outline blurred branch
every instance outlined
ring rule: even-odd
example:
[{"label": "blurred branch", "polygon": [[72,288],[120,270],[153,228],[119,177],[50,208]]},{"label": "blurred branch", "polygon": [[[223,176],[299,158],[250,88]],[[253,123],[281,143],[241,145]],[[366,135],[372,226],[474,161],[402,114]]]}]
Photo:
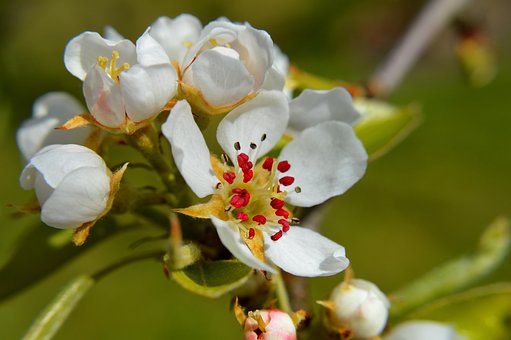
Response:
[{"label": "blurred branch", "polygon": [[368,83],[369,92],[373,95],[378,96],[385,96],[390,94],[400,83],[405,75],[417,60],[432,40],[464,6],[471,2],[471,0],[430,0],[407,31],[405,35],[402,39],[390,54],[386,60],[375,72]]},{"label": "blurred branch", "polygon": [[509,219],[501,217],[495,220],[485,231],[481,237],[478,248],[474,254],[468,255],[444,264],[421,277],[402,289],[390,295],[393,300],[391,311],[392,317],[399,317],[408,312],[424,304],[447,294],[453,293],[469,285],[482,278],[491,272],[503,261],[509,250],[511,240]]}]

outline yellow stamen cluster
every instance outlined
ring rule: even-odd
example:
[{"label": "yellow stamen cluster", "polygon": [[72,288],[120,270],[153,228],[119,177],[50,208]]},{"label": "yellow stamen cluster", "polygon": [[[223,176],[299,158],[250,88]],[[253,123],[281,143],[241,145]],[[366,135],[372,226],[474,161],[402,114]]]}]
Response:
[{"label": "yellow stamen cluster", "polygon": [[98,66],[104,69],[112,79],[118,83],[119,81],[119,76],[121,72],[130,68],[130,65],[127,63],[123,63],[120,67],[116,68],[116,64],[119,58],[119,51],[113,51],[111,56],[110,63],[108,57],[98,56],[97,61]]}]

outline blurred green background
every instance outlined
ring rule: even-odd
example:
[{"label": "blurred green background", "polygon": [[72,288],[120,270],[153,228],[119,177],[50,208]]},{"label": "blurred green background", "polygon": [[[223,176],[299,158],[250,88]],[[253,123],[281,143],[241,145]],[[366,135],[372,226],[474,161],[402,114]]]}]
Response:
[{"label": "blurred green background", "polygon": [[[505,24],[511,6],[506,0],[474,1],[464,16],[481,24],[498,56],[500,72],[492,83],[481,89],[471,88],[463,79],[453,51],[454,35],[452,30],[445,30],[409,74],[389,101],[398,104],[419,103],[424,113],[422,125],[391,153],[369,165],[366,176],[349,192],[336,199],[322,229],[324,234],[344,245],[358,277],[375,281],[384,292],[389,292],[443,262],[473,249],[481,232],[497,215],[511,215],[511,132],[511,112],[508,98],[511,85],[511,65],[510,26]],[[63,51],[67,40],[85,30],[102,31],[105,25],[111,25],[128,38],[136,39],[152,21],[162,14],[172,17],[184,12],[198,16],[204,24],[220,16],[225,16],[235,21],[248,21],[255,27],[267,30],[293,63],[305,70],[326,77],[358,82],[366,80],[385,56],[425,1],[398,0],[302,1],[291,0],[227,1],[126,1],[4,0],[0,5],[0,129],[2,165],[0,199],[2,204],[23,202],[32,196],[18,188],[17,178],[23,165],[15,144],[15,130],[30,114],[33,100],[48,91],[65,90],[81,98],[81,83],[65,70],[62,60]],[[241,331],[228,305],[229,297],[211,300],[191,294],[165,278],[159,262],[145,261],[119,270],[94,286],[57,335],[57,339],[157,339],[174,338],[235,339],[241,337]],[[21,336],[34,318],[68,280],[80,273],[88,273],[128,253],[127,247],[135,236],[129,233],[117,239],[103,242],[39,283],[0,303],[0,339],[15,339]],[[0,222],[0,268],[19,235],[38,219],[34,216],[15,220],[9,217],[13,209],[3,208]],[[312,279],[312,300],[324,299],[342,276]],[[492,282],[511,279],[511,265],[508,260],[497,272],[485,281]],[[18,270],[25,273],[34,269],[28,266]]]}]

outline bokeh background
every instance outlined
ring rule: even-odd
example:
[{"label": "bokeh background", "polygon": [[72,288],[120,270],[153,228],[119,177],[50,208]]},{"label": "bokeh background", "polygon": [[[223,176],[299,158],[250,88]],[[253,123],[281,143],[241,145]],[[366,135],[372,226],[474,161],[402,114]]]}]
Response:
[{"label": "bokeh background", "polygon": [[[492,83],[482,88],[472,88],[463,78],[454,53],[455,34],[452,29],[444,30],[388,100],[397,104],[419,103],[423,112],[423,122],[406,140],[390,153],[370,164],[366,176],[344,196],[336,198],[321,230],[327,236],[345,245],[357,276],[374,281],[384,292],[390,292],[445,261],[471,251],[484,228],[498,215],[511,216],[511,113],[509,99],[511,84],[511,30],[508,22],[511,5],[507,0],[473,1],[462,16],[482,25],[498,58],[499,73]],[[172,17],[184,12],[196,15],[204,24],[222,15],[236,21],[246,21],[269,32],[274,40],[298,67],[321,76],[357,82],[366,80],[381,62],[425,2],[417,0],[339,0],[177,1],[133,1],[3,0],[0,4],[0,131],[1,149],[0,204],[21,203],[31,198],[31,194],[22,192],[17,182],[23,163],[15,143],[15,132],[20,123],[30,115],[33,100],[48,91],[65,90],[81,98],[81,83],[65,70],[62,59],[64,47],[68,40],[84,30],[102,31],[105,25],[111,25],[128,38],[136,39],[152,21],[162,14]],[[160,263],[145,261],[121,269],[98,283],[80,304],[58,334],[56,339],[237,339],[242,332],[229,308],[229,297],[212,300],[193,295],[165,278]],[[68,280],[76,275],[109,263],[127,252],[134,235],[126,235],[94,247],[52,275],[15,295],[0,301],[0,339],[15,339],[21,336],[34,318]],[[37,220],[36,216],[12,220],[10,208],[2,208],[0,220],[0,267],[4,264],[17,239]],[[342,277],[311,279],[312,300],[325,298]],[[486,282],[511,280],[511,266],[508,259]],[[29,265],[18,270],[26,273],[34,269]]]}]

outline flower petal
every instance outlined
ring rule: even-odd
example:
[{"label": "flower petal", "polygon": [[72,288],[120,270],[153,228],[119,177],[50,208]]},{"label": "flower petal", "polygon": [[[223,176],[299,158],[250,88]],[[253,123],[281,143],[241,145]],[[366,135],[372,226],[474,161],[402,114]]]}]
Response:
[{"label": "flower petal", "polygon": [[150,32],[151,36],[162,45],[170,61],[176,61],[180,64],[188,50],[187,45],[193,44],[198,40],[202,26],[201,22],[194,16],[187,14],[182,14],[174,18],[160,17],[151,25]]},{"label": "flower petal", "polygon": [[202,133],[196,124],[193,117],[190,106],[185,100],[178,102],[171,111],[168,119],[162,126],[162,132],[170,142],[175,163],[186,182],[197,196],[202,198],[213,193],[216,185],[219,182],[215,175],[210,162],[210,154]]},{"label": "flower petal", "polygon": [[168,101],[174,97],[177,87],[177,75],[173,67],[169,63],[144,67],[140,65],[136,65],[120,74],[120,83],[126,111],[129,118],[135,122],[139,122],[149,118],[159,113]]},{"label": "flower petal", "polygon": [[64,56],[64,63],[69,72],[78,78],[84,80],[89,70],[95,65],[97,65],[97,60],[98,56],[107,57],[110,61],[113,51],[119,52],[119,59],[116,61],[118,66],[126,62],[132,65],[136,63],[136,55],[134,43],[126,39],[115,41],[104,39],[98,33],[86,31],[70,40],[65,49]]},{"label": "flower petal", "polygon": [[20,177],[20,183],[23,189],[30,189],[34,187],[36,171],[34,169],[41,173],[44,177],[45,181],[54,189],[67,174],[81,167],[91,167],[98,168],[105,172],[107,171],[106,165],[101,157],[91,150],[83,146],[71,144],[65,145],[49,145],[40,150],[30,161],[24,169]]},{"label": "flower petal", "polygon": [[150,28],[148,28],[141,37],[137,40],[136,44],[137,58],[138,62],[144,66],[148,66],[160,64],[169,64],[169,59],[163,47],[149,34]]},{"label": "flower petal", "polygon": [[111,41],[118,42],[125,39],[114,27],[108,25],[104,27],[104,38]]},{"label": "flower petal", "polygon": [[90,112],[99,123],[107,127],[115,128],[124,125],[126,117],[123,99],[120,87],[114,80],[110,78],[104,70],[98,66],[94,66],[88,73],[83,84],[83,90],[85,99]]},{"label": "flower petal", "polygon": [[281,72],[279,71],[274,67],[271,67],[266,73],[262,87],[262,89],[267,90],[274,90],[281,91],[284,89],[285,83],[285,79]]},{"label": "flower petal", "polygon": [[253,87],[254,81],[252,76],[247,70],[237,56],[225,52],[227,49],[237,54],[235,51],[224,47],[215,47],[204,52],[199,55],[190,68],[185,74],[184,81],[200,90],[205,100],[212,106],[224,106],[234,104],[242,99],[250,93]]},{"label": "flower petal", "polygon": [[328,91],[306,89],[297,97],[290,102],[290,119],[289,124],[290,128],[299,131],[318,124],[322,122],[334,120],[343,122],[351,125],[360,118],[360,113],[354,107],[352,103],[352,96],[343,88],[339,87]]},{"label": "flower petal", "polygon": [[390,333],[383,338],[385,340],[406,340],[410,339],[419,340],[429,340],[433,339],[438,340],[462,340],[466,338],[459,335],[451,325],[430,321],[408,321],[399,324],[392,329]]},{"label": "flower petal", "polygon": [[[253,99],[239,106],[226,115],[217,127],[217,136],[218,142],[231,159],[236,159],[236,151],[234,147],[235,142],[239,142],[241,147],[241,152],[249,153],[250,147],[250,143],[256,143],[258,146],[258,155],[262,156],[273,148],[282,136],[286,128],[289,116],[287,98],[282,92],[274,91],[262,91]],[[263,135],[265,135],[265,140],[261,142]]]},{"label": "flower petal", "polygon": [[79,144],[83,143],[86,137],[89,132],[89,128],[80,128],[67,131],[59,130],[54,129],[68,120],[77,115],[85,111],[81,104],[72,96],[64,92],[51,92],[42,96],[36,100],[33,106],[33,117],[25,121],[17,131],[17,143],[20,150],[26,160],[30,159],[33,155],[45,145],[56,144],[70,144],[72,143]]},{"label": "flower petal", "polygon": [[296,206],[307,207],[317,205],[334,196],[342,194],[347,190],[363,176],[367,163],[367,154],[362,144],[355,134],[351,126],[341,122],[332,121],[321,123],[307,129],[302,132],[282,150],[278,160],[287,160],[291,165],[291,169],[279,177],[290,176],[295,178],[294,184],[302,189],[298,192],[291,190],[287,192],[286,201]]},{"label": "flower petal", "polygon": [[110,178],[104,170],[97,168],[83,167],[67,174],[58,185],[50,196],[44,203],[41,210],[41,220],[47,225],[58,228],[73,228],[94,220],[100,216],[106,208],[108,198],[110,189]]},{"label": "flower petal", "polygon": [[268,272],[275,273],[275,270],[269,265],[261,261],[254,256],[242,239],[239,230],[236,226],[232,226],[229,222],[226,222],[212,216],[211,217],[212,222],[216,228],[217,232],[222,243],[236,258],[245,264],[253,268],[263,270]]},{"label": "flower petal", "polygon": [[347,268],[349,261],[345,256],[345,251],[344,247],[309,229],[295,226],[290,228],[281,238],[276,241],[271,240],[270,235],[265,233],[265,255],[274,263],[285,271],[294,275],[306,277],[325,276],[337,274]]}]

